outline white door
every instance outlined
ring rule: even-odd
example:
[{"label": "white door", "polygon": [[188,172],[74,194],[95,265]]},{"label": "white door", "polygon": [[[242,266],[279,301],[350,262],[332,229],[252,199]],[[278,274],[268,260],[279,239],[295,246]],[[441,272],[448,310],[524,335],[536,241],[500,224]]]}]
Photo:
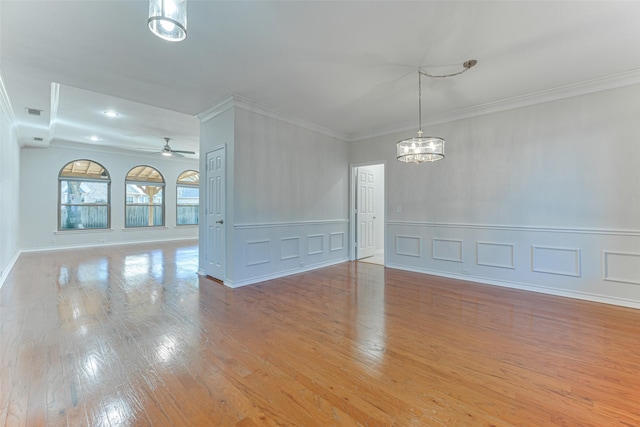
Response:
[{"label": "white door", "polygon": [[357,167],[357,188],[356,201],[357,223],[358,225],[356,233],[357,245],[356,258],[359,259],[375,255],[375,248],[374,223],[375,219],[374,212],[374,174],[369,168]]},{"label": "white door", "polygon": [[225,276],[225,253],[226,229],[224,221],[225,215],[225,186],[226,182],[225,178],[226,162],[225,148],[222,147],[206,154],[206,194],[207,198],[206,207],[206,269],[205,273],[210,276],[219,280],[224,280]]}]

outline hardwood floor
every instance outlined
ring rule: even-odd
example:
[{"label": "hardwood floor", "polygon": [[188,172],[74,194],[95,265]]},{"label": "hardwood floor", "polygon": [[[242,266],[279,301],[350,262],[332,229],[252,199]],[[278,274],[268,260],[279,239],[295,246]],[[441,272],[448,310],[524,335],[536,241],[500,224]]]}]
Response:
[{"label": "hardwood floor", "polygon": [[640,311],[405,272],[365,263],[348,263],[234,290],[197,275],[197,248],[192,241],[22,254],[0,292],[0,426],[243,426],[266,425],[305,426],[481,426],[640,426]]}]

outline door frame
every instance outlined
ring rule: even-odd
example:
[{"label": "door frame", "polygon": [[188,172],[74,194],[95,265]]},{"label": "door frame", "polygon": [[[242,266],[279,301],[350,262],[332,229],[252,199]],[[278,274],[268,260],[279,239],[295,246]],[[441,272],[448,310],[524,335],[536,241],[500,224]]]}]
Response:
[{"label": "door frame", "polygon": [[385,160],[380,160],[374,161],[350,164],[349,185],[349,261],[356,261],[356,235],[357,221],[355,205],[356,206],[357,189],[356,187],[357,183],[356,176],[358,167],[363,167],[379,165],[383,165],[384,169],[384,186],[383,190],[384,194],[384,204],[385,220],[383,226],[384,252],[384,262],[386,266],[387,252],[386,225],[387,189],[387,165]]}]

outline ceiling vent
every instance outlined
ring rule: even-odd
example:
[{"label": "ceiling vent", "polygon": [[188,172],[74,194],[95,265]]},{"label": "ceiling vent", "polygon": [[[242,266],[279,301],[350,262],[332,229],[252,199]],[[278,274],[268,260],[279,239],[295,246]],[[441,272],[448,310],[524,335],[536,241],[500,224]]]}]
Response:
[{"label": "ceiling vent", "polygon": [[36,116],[40,116],[43,110],[36,109],[32,108],[27,108],[25,109],[28,115]]},{"label": "ceiling vent", "polygon": [[44,139],[41,137],[34,137],[33,140],[37,142],[43,142]]}]

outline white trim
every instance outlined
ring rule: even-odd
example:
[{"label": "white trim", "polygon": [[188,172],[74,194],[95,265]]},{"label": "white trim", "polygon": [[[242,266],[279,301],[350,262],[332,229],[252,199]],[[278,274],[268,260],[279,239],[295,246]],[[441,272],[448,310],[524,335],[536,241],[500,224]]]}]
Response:
[{"label": "white trim", "polygon": [[538,232],[566,233],[583,234],[611,235],[624,236],[640,236],[640,230],[601,229],[579,228],[550,227],[538,226],[527,226],[476,224],[452,223],[426,222],[412,221],[387,221],[387,225],[404,226],[431,227],[434,228],[454,228],[479,229]]},{"label": "white trim", "polygon": [[307,121],[294,116],[286,112],[270,106],[256,102],[235,94],[231,96],[235,99],[235,106],[244,110],[258,114],[277,120],[305,129],[312,131],[345,141],[349,140],[348,135],[330,129]]},{"label": "white trim", "polygon": [[11,272],[20,255],[24,252],[20,250],[18,250],[15,254],[14,256],[3,270],[3,273],[1,277],[0,275],[0,289],[1,289],[6,279]]},{"label": "white trim", "polygon": [[640,309],[640,301],[600,295],[592,293],[564,290],[509,281],[490,279],[467,275],[454,274],[440,271],[420,268],[414,268],[393,264],[388,264],[384,267],[407,271],[432,275],[440,277],[445,277],[475,283],[497,286],[552,295],[571,298],[588,301],[608,304],[638,309]]},{"label": "white trim", "polygon": [[333,220],[321,220],[299,221],[286,222],[264,223],[254,223],[236,224],[232,227],[236,230],[245,229],[265,228],[280,227],[291,227],[298,226],[319,225],[344,224],[349,222],[347,219],[337,219]]},{"label": "white trim", "polygon": [[198,237],[190,237],[188,238],[181,237],[177,238],[141,240],[125,242],[98,242],[94,244],[63,245],[59,246],[21,249],[21,253],[44,252],[73,249],[94,248],[96,247],[109,246],[130,245],[152,243],[158,243],[174,241],[184,241],[189,240],[198,241]]},{"label": "white trim", "polygon": [[[640,83],[640,68],[630,71],[541,91],[469,107],[454,111],[423,118],[422,123],[426,127],[484,115],[558,100],[628,86]],[[372,132],[349,135],[348,142],[356,141],[408,131],[415,131],[415,122],[387,128]]]},{"label": "white trim", "polygon": [[195,115],[195,117],[199,120],[201,124],[206,122],[216,117],[221,114],[230,109],[234,106],[235,102],[234,95],[231,95],[226,98],[214,106]]},{"label": "white trim", "polygon": [[[543,246],[535,245],[531,245],[531,268],[533,272],[575,277],[582,277],[581,266],[581,249],[560,247]],[[551,270],[538,267],[536,269],[536,250],[547,250],[569,252],[573,252],[575,256],[574,272],[568,272]]]},{"label": "white trim", "polygon": [[[307,235],[307,256],[314,255],[316,255],[324,253],[324,244],[325,238],[324,240],[325,235],[323,234],[313,234],[311,235]],[[318,239],[316,238],[321,238],[321,248],[320,250],[311,252],[311,247],[310,247],[312,238],[313,239]]]},{"label": "white trim", "polygon": [[629,253],[603,250],[602,255],[602,266],[603,280],[607,281],[637,285],[640,285],[640,281],[632,281],[623,279],[619,279],[613,278],[609,276],[609,270],[608,255],[618,255],[631,256],[640,258],[640,254],[636,253]]},{"label": "white trim", "polygon": [[[270,263],[271,261],[270,255],[271,255],[271,239],[262,239],[264,240],[246,241],[245,250],[245,263],[247,267],[252,266]],[[267,255],[266,259],[261,259],[254,261],[249,262],[248,256],[249,252],[249,248],[253,245],[263,244],[266,243],[267,245],[266,249]]]},{"label": "white trim", "polygon": [[51,82],[50,111],[50,119],[49,124],[48,139],[43,145],[46,147],[48,147],[50,143],[54,138],[59,106],[60,84],[55,82]]},{"label": "white trim", "polygon": [[[288,237],[280,238],[280,252],[281,256],[280,260],[283,261],[291,259],[300,258],[301,254],[300,253],[300,236],[292,236]],[[292,241],[294,240],[298,241],[297,242],[297,254],[293,255],[282,256],[282,252],[283,242],[288,241]]]},{"label": "white trim", "polygon": [[[515,244],[511,243],[504,243],[481,241],[476,241],[476,264],[483,266],[495,267],[500,268],[515,269]],[[480,249],[480,245],[495,246],[499,246],[510,247],[511,249],[510,253],[511,257],[511,264],[498,264],[482,262],[481,264],[479,257]]]},{"label": "white trim", "polygon": [[234,107],[242,109],[246,111],[258,114],[299,127],[345,141],[349,140],[348,135],[340,133],[328,128],[306,121],[286,112],[271,106],[265,105],[236,94],[231,94],[222,101],[213,107],[195,115],[195,117],[199,119],[201,123],[208,121]]},{"label": "white trim", "polygon": [[341,259],[315,264],[309,266],[286,270],[271,274],[254,277],[244,280],[236,281],[228,280],[224,280],[223,283],[226,287],[235,288],[250,285],[266,281],[280,278],[318,269],[327,267],[345,262],[349,262],[348,258],[341,258]]},{"label": "white trim", "polygon": [[[405,256],[409,256],[413,257],[422,258],[422,236],[413,236],[396,234],[394,241],[395,244],[394,251],[396,255]],[[402,252],[398,251],[398,238],[409,239],[413,239],[418,241],[418,253],[416,254],[411,253],[407,252]]]},{"label": "white trim", "polygon": [[135,227],[131,227],[123,228],[121,230],[124,232],[140,231],[142,230],[146,231],[157,230],[166,230],[169,228],[166,226],[139,226]]},{"label": "white trim", "polygon": [[72,235],[76,234],[97,233],[109,233],[115,230],[112,228],[89,228],[85,229],[73,229],[61,230],[57,230],[52,233],[55,235]]},{"label": "white trim", "polygon": [[[463,240],[457,239],[436,238],[432,238],[432,259],[436,260],[440,260],[454,262],[463,263]],[[436,256],[436,242],[448,242],[459,243],[459,258],[451,258]]]},{"label": "white trim", "polygon": [[12,106],[1,72],[0,73],[0,110],[6,117],[9,123],[10,127],[15,133],[17,141],[21,142],[21,137],[17,120],[14,112]]}]

